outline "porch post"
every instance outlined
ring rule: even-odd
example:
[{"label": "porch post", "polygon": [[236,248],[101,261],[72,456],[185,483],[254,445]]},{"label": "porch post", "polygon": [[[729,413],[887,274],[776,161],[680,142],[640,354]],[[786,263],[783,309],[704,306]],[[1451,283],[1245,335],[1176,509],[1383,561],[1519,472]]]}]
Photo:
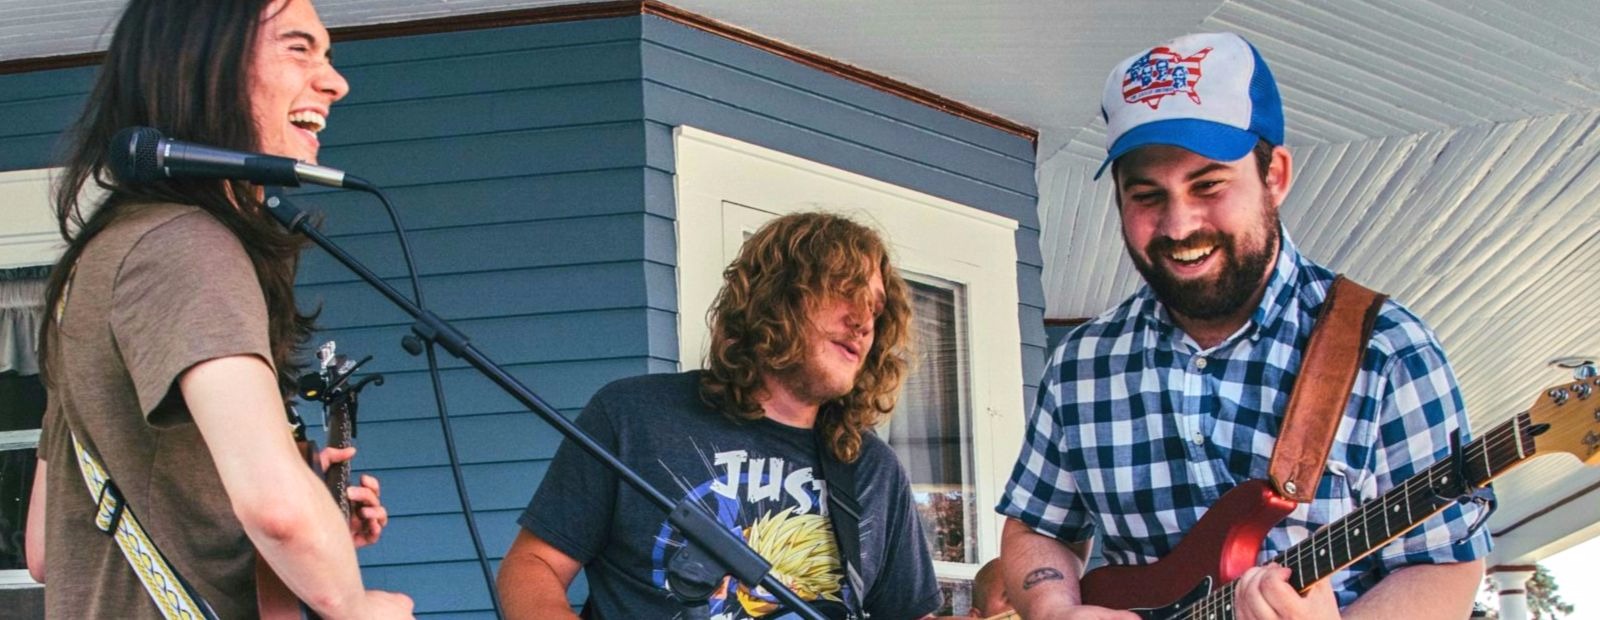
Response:
[{"label": "porch post", "polygon": [[1497,565],[1488,569],[1489,576],[1494,580],[1499,596],[1500,620],[1528,620],[1530,616],[1527,599],[1526,584],[1533,576],[1536,569],[1535,565]]}]

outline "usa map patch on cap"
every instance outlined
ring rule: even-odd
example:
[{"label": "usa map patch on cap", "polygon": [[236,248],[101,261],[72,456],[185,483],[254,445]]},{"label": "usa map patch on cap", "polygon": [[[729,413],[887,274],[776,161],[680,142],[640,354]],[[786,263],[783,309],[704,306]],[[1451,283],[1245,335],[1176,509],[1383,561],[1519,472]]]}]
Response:
[{"label": "usa map patch on cap", "polygon": [[1281,146],[1283,137],[1282,105],[1271,73],[1257,51],[1243,38],[1231,33],[1192,34],[1146,49],[1125,59],[1108,73],[1100,105],[1107,129],[1107,156],[1096,174],[1096,178],[1119,156],[1146,145],[1174,145],[1218,161],[1234,161],[1248,154],[1259,139]]},{"label": "usa map patch on cap", "polygon": [[1208,47],[1186,58],[1168,47],[1163,46],[1154,48],[1131,64],[1124,73],[1122,93],[1126,103],[1146,103],[1153,110],[1158,108],[1163,98],[1181,93],[1186,94],[1196,105],[1203,104],[1196,87],[1202,76],[1202,62],[1213,48]]}]

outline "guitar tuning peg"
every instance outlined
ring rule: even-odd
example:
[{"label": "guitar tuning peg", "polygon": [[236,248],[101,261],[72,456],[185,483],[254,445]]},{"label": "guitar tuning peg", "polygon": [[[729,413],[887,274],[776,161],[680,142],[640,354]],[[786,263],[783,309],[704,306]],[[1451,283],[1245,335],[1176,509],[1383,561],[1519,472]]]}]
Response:
[{"label": "guitar tuning peg", "polygon": [[322,372],[326,372],[331,366],[336,355],[336,348],[337,346],[335,341],[330,340],[326,342],[317,349],[316,356],[319,363],[319,367]]},{"label": "guitar tuning peg", "polygon": [[1586,363],[1573,368],[1573,375],[1575,380],[1580,381],[1584,381],[1596,377],[1600,372],[1593,363]]}]

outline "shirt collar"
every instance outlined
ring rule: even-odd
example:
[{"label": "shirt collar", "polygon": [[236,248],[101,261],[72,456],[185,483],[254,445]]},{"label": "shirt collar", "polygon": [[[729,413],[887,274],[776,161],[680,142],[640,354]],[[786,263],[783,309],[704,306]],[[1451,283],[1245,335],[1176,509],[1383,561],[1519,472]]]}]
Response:
[{"label": "shirt collar", "polygon": [[1286,230],[1280,224],[1279,229],[1280,247],[1274,267],[1261,302],[1251,316],[1248,334],[1253,340],[1265,329],[1275,326],[1292,304],[1298,288],[1297,283],[1303,270],[1302,257]]},{"label": "shirt collar", "polygon": [[[1296,284],[1303,268],[1301,255],[1287,232],[1280,224],[1279,228],[1280,248],[1260,303],[1236,337],[1259,338],[1261,333],[1281,320],[1286,310],[1293,302],[1297,288]],[[1141,312],[1156,325],[1162,335],[1167,336],[1175,334],[1178,329],[1167,308],[1156,297],[1146,282],[1140,288],[1137,294],[1140,298]]]}]

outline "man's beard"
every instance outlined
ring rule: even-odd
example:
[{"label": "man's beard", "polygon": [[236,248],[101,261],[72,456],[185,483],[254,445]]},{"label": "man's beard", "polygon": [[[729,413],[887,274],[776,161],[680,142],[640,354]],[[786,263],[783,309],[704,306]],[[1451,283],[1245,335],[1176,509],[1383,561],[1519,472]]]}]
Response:
[{"label": "man's beard", "polygon": [[805,359],[798,365],[777,373],[777,377],[794,396],[804,402],[823,404],[847,396],[855,387],[855,381],[859,376],[860,369],[853,373],[848,384],[840,385],[842,382],[825,368],[821,364],[816,358],[816,351],[809,351]]},{"label": "man's beard", "polygon": [[[1241,256],[1238,241],[1235,237],[1212,231],[1199,232],[1177,241],[1167,237],[1156,237],[1148,243],[1143,256],[1130,250],[1129,255],[1161,303],[1182,316],[1200,320],[1216,319],[1234,313],[1253,298],[1262,282],[1277,250],[1279,229],[1275,216],[1268,218],[1264,242],[1259,247]],[[1159,268],[1150,262],[1168,256],[1173,250],[1214,244],[1213,252],[1222,263],[1216,277],[1180,281],[1167,268]]]}]

